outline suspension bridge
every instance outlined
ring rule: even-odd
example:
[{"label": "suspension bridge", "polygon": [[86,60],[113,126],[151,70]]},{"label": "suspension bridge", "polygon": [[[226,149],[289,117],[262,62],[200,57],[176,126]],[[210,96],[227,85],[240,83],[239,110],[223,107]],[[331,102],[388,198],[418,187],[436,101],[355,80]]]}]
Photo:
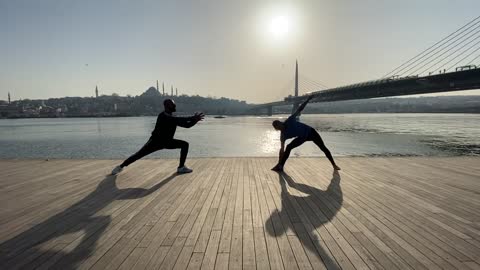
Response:
[{"label": "suspension bridge", "polygon": [[[252,109],[252,113],[273,115],[273,107],[278,106],[293,105],[293,111],[308,96],[313,95],[312,102],[324,102],[397,96],[434,93],[480,89],[480,16],[479,16],[408,60],[378,79],[337,87],[329,87],[324,84],[300,75],[298,71],[298,62],[296,62],[294,84],[288,89],[294,93],[281,100],[255,105]],[[304,94],[300,95],[301,90]]]}]

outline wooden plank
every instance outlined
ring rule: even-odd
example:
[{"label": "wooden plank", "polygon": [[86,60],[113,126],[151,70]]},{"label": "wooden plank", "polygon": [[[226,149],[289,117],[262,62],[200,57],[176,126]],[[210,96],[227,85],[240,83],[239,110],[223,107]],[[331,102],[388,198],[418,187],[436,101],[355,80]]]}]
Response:
[{"label": "wooden plank", "polygon": [[[343,241],[343,250],[349,250],[350,255],[349,258],[356,267],[361,267],[365,268],[367,264],[369,269],[375,269],[382,268],[376,258],[377,256],[390,269],[396,269],[395,265],[390,262],[378,249],[373,247],[370,242],[367,241],[365,247],[363,241],[359,241],[355,236],[360,234],[360,231],[347,220],[343,218],[343,214],[339,214],[342,210],[341,205],[343,201],[336,195],[331,195],[334,197],[329,199],[328,200],[329,194],[319,190],[311,186],[300,183],[294,183],[295,187],[299,187],[305,192],[313,195],[310,198],[309,202],[315,211],[316,206],[325,206],[322,210],[326,215],[332,217],[329,225],[326,226],[331,228],[329,229],[339,230],[335,233],[342,235],[347,242]],[[301,179],[305,175],[295,168],[293,175]],[[329,184],[336,178],[340,181],[340,176],[334,175]],[[362,263],[354,262],[359,260],[359,255],[363,261]],[[341,240],[337,235],[336,240]],[[353,254],[355,251],[358,255]],[[373,254],[369,253],[373,250]],[[359,239],[364,241],[364,238]],[[306,177],[307,180],[310,177]]]},{"label": "wooden plank", "polygon": [[267,248],[264,232],[263,228],[258,227],[254,227],[254,234],[255,256],[256,268],[259,269],[270,269],[270,265]]},{"label": "wooden plank", "polygon": [[169,250],[165,258],[160,266],[160,269],[172,269],[176,263],[178,258],[180,254],[183,249],[184,244],[187,238],[183,237],[177,237],[174,243]]},{"label": "wooden plank", "polygon": [[237,159],[233,159],[235,162],[231,169],[232,173],[232,184],[231,191],[229,196],[228,203],[223,223],[222,230],[221,238],[219,246],[219,253],[229,253],[230,251],[232,235],[234,219],[234,212],[237,193],[237,188],[239,181],[238,177],[236,177],[236,172],[238,169],[238,164]]},{"label": "wooden plank", "polygon": [[[428,219],[425,219],[425,212],[420,213],[415,207],[409,207],[406,204],[402,203],[404,200],[404,198],[399,197],[399,204],[397,203],[393,209],[394,211],[398,211],[398,205],[402,205],[402,207],[408,207],[408,212],[405,211],[400,213],[404,216],[402,220],[409,220],[415,223],[419,223],[416,229],[420,231],[425,230],[421,227],[429,226],[432,228],[428,230],[423,235],[428,236],[431,234],[440,239],[445,238],[445,236],[448,236],[448,231],[443,232],[438,234],[439,227],[436,228],[429,225]],[[452,238],[438,245],[441,248],[446,248],[454,243],[458,249],[460,247],[462,251],[466,252],[471,254],[470,248],[463,248],[464,244],[463,244],[458,240]],[[395,193],[391,193],[388,199],[391,200],[397,196]],[[417,212],[420,214],[412,218],[408,217]],[[454,255],[462,260],[463,260],[464,256]],[[435,241],[435,238],[429,237],[430,241]],[[452,254],[456,254],[450,250],[449,252]],[[424,218],[426,222],[422,221]],[[384,196],[382,193],[380,196]],[[476,256],[472,254],[471,256]],[[455,253],[458,254],[458,252]]]},{"label": "wooden plank", "polygon": [[[421,250],[424,254],[428,254],[428,257],[435,258],[435,262],[440,262],[444,267],[451,268],[455,264],[457,268],[462,266],[461,263],[449,254],[443,251],[440,247],[445,246],[441,244],[438,246],[434,245],[435,241],[430,242],[436,238],[428,237],[430,235],[426,232],[422,233],[423,229],[416,231],[409,228],[407,222],[404,218],[398,219],[395,218],[395,214],[391,211],[383,210],[384,206],[378,205],[373,201],[369,201],[368,204],[370,206],[377,206],[373,210],[377,212],[383,213],[383,217],[387,219],[392,221],[392,223],[385,223],[391,228],[395,230],[398,235],[403,235],[403,239],[411,239],[407,242],[414,243],[417,245],[417,249]],[[417,240],[425,246],[418,246],[419,244]],[[431,250],[436,254],[431,254],[430,251]],[[402,225],[397,229],[397,225]],[[442,260],[450,261],[448,263]],[[415,238],[410,238],[410,235]],[[436,255],[442,256],[440,258]],[[382,218],[382,220],[386,220]],[[401,229],[402,231],[398,230]]]},{"label": "wooden plank", "polygon": [[[212,209],[211,207],[214,202],[215,197],[220,197],[223,192],[223,189],[225,182],[223,178],[226,167],[224,163],[221,163],[220,170],[211,180],[213,186],[209,189],[210,191],[206,200],[200,211],[198,216],[187,238],[185,245],[195,245],[195,252],[204,252],[205,250],[213,222],[216,215],[217,209],[215,204]],[[199,238],[202,233],[203,237]]]},{"label": "wooden plank", "polygon": [[137,248],[142,247],[140,248],[145,248],[143,253],[141,254],[136,267],[143,269],[147,267],[153,266],[151,265],[159,266],[162,262],[160,259],[162,256],[165,257],[168,250],[169,250],[170,246],[166,249],[161,246],[162,241],[163,241],[170,230],[171,230],[175,223],[173,222],[165,222],[163,227],[159,230],[155,236],[147,247],[142,246],[141,244],[137,245]]},{"label": "wooden plank", "polygon": [[192,256],[194,247],[192,246],[184,246],[178,257],[178,258],[173,269],[179,270],[184,269],[185,269],[188,267],[191,256]]},{"label": "wooden plank", "polygon": [[278,243],[279,250],[282,258],[283,264],[286,269],[299,269],[293,252],[287,237],[288,233],[294,234],[293,230],[293,226],[289,220],[285,210],[281,208],[281,198],[274,193],[276,192],[272,192],[273,189],[271,180],[267,178],[263,185],[264,194],[266,198],[267,207],[269,208],[270,215],[269,220],[273,226],[266,225],[267,231],[270,235],[275,236]]},{"label": "wooden plank", "polygon": [[204,182],[208,185],[201,189],[202,191],[200,197],[195,204],[187,220],[178,235],[179,237],[183,237],[187,238],[189,246],[194,244],[203,224],[204,219],[208,211],[208,207],[204,205],[210,204],[209,198],[210,200],[212,197],[211,192],[215,182],[210,177],[216,173],[216,171],[212,169],[208,177],[204,178]]},{"label": "wooden plank", "polygon": [[[221,231],[212,231],[210,235],[210,236],[204,257],[202,257],[201,268],[204,269],[214,269],[215,267],[215,263],[216,259],[221,236]],[[204,253],[200,253],[198,254],[202,254]]]},{"label": "wooden plank", "polygon": [[243,220],[243,168],[244,164],[240,158],[238,161],[239,165],[234,176],[235,178],[239,179],[236,191],[236,196],[233,214],[233,226],[231,236],[231,245],[229,250],[230,254],[229,259],[228,269],[242,269],[243,257],[243,236],[242,238],[243,230],[242,224]]},{"label": "wooden plank", "polygon": [[[423,248],[419,249],[422,251],[425,251],[425,249]],[[394,225],[389,225],[392,226]],[[450,267],[452,267],[451,265]],[[367,209],[367,211],[368,211],[368,210]]]},{"label": "wooden plank", "polygon": [[195,253],[195,251],[190,259],[187,269],[192,270],[200,269],[204,255],[203,253]]},{"label": "wooden plank", "polygon": [[[255,173],[255,188],[258,198],[260,208],[260,212],[262,223],[265,227],[265,230],[270,233],[263,233],[267,250],[268,256],[268,261],[271,269],[284,269],[284,267],[279,248],[278,243],[274,234],[273,224],[269,217],[271,213],[268,207],[266,200],[266,194],[267,190],[264,191],[262,183],[267,180],[264,170],[259,162],[252,163]],[[258,236],[258,229],[256,231]],[[258,250],[259,253],[262,250]]]},{"label": "wooden plank", "polygon": [[121,270],[128,270],[133,269],[140,256],[144,251],[145,248],[135,248],[127,259],[122,263],[118,269]]},{"label": "wooden plank", "polygon": [[331,181],[331,167],[326,158],[290,158],[285,170],[292,180],[283,180],[269,168],[276,162],[275,158],[212,158],[190,159],[196,172],[167,180],[178,160],[174,159],[139,161],[112,181],[104,176],[119,161],[101,160],[0,160],[0,169],[5,168],[0,184],[0,269],[7,269],[119,269],[186,269],[224,269],[228,268],[285,269],[479,269],[480,259],[480,177],[479,157],[450,157],[442,158],[414,157],[376,158],[339,158],[341,183],[327,192]]},{"label": "wooden plank", "polygon": [[[67,209],[65,213],[68,215],[59,214],[42,223],[28,231],[23,233],[20,237],[21,239],[25,239],[24,243],[28,246],[30,242],[47,241],[45,240],[39,240],[48,237],[47,239],[52,239],[53,237],[62,235],[64,231],[71,228],[73,224],[76,225],[78,224],[76,219],[68,219],[69,215],[75,217],[75,218],[82,217],[78,212],[74,212]],[[103,218],[98,218],[90,220],[92,221],[85,229],[91,234],[95,233],[96,230],[101,228],[105,222]],[[9,241],[16,241],[17,246],[15,247],[18,251],[21,247],[20,242],[14,238]],[[81,206],[90,201],[88,200],[83,200],[83,202],[75,204]],[[79,238],[83,238],[83,235],[78,235]],[[90,216],[89,211],[85,215]],[[86,223],[82,222],[80,225],[81,226]],[[50,224],[55,224],[55,226],[50,226]],[[88,235],[84,238],[87,238],[91,235]],[[74,229],[73,231],[80,230],[78,229]],[[83,218],[87,218],[84,215]],[[6,244],[4,243],[2,246]]]},{"label": "wooden plank", "polygon": [[242,181],[243,183],[243,205],[242,228],[243,236],[242,240],[243,246],[242,259],[242,269],[256,269],[256,262],[255,251],[254,236],[252,216],[251,191],[250,175],[249,168],[249,164],[248,159],[242,159],[243,169]]},{"label": "wooden plank", "polygon": [[[171,247],[172,246],[160,246],[156,251],[153,257],[153,259],[146,263],[149,263],[144,265],[143,266],[143,262],[141,265],[137,264],[135,269],[159,269],[159,268],[165,259]],[[143,260],[139,260],[140,263]]]},{"label": "wooden plank", "polygon": [[228,268],[229,260],[229,253],[219,253],[217,257],[216,263],[215,266],[215,270],[217,270],[230,269]]}]

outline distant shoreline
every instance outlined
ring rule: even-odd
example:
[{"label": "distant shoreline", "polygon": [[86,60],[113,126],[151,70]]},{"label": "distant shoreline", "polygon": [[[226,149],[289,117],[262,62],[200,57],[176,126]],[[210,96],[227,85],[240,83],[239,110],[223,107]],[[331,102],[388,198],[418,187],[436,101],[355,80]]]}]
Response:
[{"label": "distant shoreline", "polygon": [[[87,118],[157,116],[163,109],[163,96],[153,95],[143,95],[136,97],[102,96],[95,98],[66,98],[42,100],[23,100],[10,103],[0,101],[0,118],[15,119],[52,118]],[[454,96],[395,98],[367,99],[314,103],[308,105],[304,112],[306,114],[342,114],[367,113],[480,113],[480,96]],[[196,96],[180,96],[175,97],[178,107],[183,111],[178,114],[192,114],[197,111],[201,111],[208,115],[236,116],[267,115],[269,107],[257,108],[258,104],[247,104],[246,102],[224,98],[208,98]],[[292,109],[291,105],[272,107],[273,114],[290,114]]]},{"label": "distant shoreline", "polygon": [[[71,118],[111,118],[134,117],[155,117],[159,114],[153,114],[151,115],[88,115],[74,116],[76,115],[68,116],[47,116],[25,117],[0,117],[0,119],[53,119],[60,118],[58,119]],[[457,111],[452,112],[334,112],[322,113],[316,112],[308,113],[303,113],[304,115],[333,114],[349,114],[347,115],[356,114],[480,114],[480,112],[473,112]],[[254,116],[269,116],[264,114],[223,114],[226,118],[231,117]],[[272,116],[279,115],[284,115],[289,113],[277,113]],[[218,116],[218,114],[207,114],[207,116]]]}]

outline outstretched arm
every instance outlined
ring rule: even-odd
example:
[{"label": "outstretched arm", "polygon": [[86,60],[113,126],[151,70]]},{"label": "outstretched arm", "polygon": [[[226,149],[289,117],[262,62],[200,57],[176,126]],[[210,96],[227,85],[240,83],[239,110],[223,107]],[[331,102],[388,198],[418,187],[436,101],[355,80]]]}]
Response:
[{"label": "outstretched arm", "polygon": [[279,158],[278,162],[272,169],[272,170],[276,171],[280,171],[284,168],[279,164],[281,164],[282,158],[284,154],[284,149],[285,141],[283,137],[283,135],[280,140],[281,141],[281,145],[279,153]]},{"label": "outstretched arm", "polygon": [[195,113],[195,115],[190,117],[181,117],[183,118],[178,117],[177,125],[181,127],[188,128],[192,127],[193,126],[200,121],[202,121],[204,118],[204,114],[202,113]]},{"label": "outstretched arm", "polygon": [[307,99],[307,100],[302,103],[292,115],[296,117],[297,116],[301,113],[306,106],[307,104],[313,97],[311,94]]},{"label": "outstretched arm", "polygon": [[279,164],[281,160],[284,153],[284,150],[285,140],[281,140],[281,147],[279,153]]}]

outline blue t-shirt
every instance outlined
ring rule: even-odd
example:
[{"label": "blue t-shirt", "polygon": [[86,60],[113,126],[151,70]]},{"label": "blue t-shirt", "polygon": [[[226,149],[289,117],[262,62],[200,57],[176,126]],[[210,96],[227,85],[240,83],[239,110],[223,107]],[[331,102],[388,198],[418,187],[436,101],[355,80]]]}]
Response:
[{"label": "blue t-shirt", "polygon": [[297,121],[296,117],[292,115],[284,122],[285,127],[283,131],[281,133],[281,140],[284,141],[291,138],[296,137],[303,138],[301,139],[306,139],[309,135],[312,128],[311,127],[307,125]]}]

